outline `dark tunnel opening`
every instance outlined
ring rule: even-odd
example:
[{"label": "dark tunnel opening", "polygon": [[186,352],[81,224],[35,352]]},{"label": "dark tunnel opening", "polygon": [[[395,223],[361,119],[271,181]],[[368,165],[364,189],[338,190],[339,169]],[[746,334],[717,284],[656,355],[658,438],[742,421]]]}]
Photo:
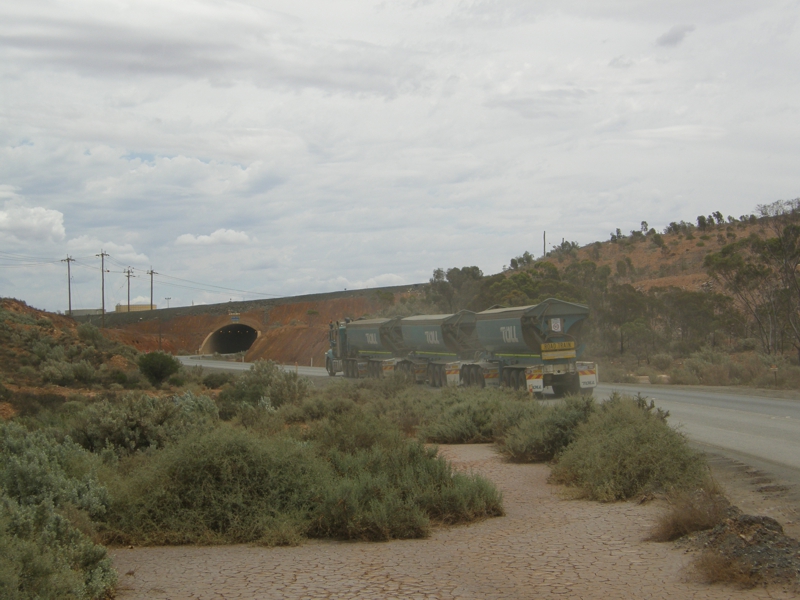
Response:
[{"label": "dark tunnel opening", "polygon": [[230,354],[247,351],[252,346],[258,335],[256,330],[246,325],[236,324],[231,324],[223,327],[213,333],[209,339],[207,347],[209,353]]}]

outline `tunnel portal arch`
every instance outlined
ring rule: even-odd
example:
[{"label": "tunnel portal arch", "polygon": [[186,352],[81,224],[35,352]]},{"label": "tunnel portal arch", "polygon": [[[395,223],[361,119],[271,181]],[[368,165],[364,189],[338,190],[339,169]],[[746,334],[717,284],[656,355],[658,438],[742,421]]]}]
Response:
[{"label": "tunnel portal arch", "polygon": [[234,354],[240,352],[247,352],[261,333],[253,327],[243,323],[227,323],[211,332],[204,341],[200,349],[200,354]]}]

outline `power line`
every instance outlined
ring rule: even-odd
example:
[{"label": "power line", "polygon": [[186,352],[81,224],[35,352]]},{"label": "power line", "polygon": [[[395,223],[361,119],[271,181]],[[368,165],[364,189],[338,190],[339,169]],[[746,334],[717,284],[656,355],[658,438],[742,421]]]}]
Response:
[{"label": "power line", "polygon": [[252,295],[263,296],[281,297],[279,295],[253,291],[232,288],[210,284],[206,284],[173,276],[161,274],[161,276],[166,278],[193,284],[225,291],[233,291]]}]

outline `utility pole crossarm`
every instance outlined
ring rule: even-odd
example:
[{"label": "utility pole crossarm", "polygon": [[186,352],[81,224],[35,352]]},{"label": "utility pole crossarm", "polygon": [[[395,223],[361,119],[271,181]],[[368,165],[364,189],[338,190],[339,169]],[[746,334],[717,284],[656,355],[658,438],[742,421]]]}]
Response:
[{"label": "utility pole crossarm", "polygon": [[127,312],[130,313],[130,278],[135,276],[131,267],[126,268],[123,272],[127,278]]}]

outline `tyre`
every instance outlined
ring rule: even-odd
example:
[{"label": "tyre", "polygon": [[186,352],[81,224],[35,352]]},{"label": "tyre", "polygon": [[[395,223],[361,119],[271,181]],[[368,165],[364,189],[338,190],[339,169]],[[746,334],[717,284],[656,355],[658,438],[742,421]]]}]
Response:
[{"label": "tyre", "polygon": [[508,388],[514,390],[518,390],[517,371],[510,369],[508,371]]},{"label": "tyre", "polygon": [[326,370],[329,376],[335,376],[336,374],[335,370],[333,369],[332,362],[330,359],[326,359]]}]

